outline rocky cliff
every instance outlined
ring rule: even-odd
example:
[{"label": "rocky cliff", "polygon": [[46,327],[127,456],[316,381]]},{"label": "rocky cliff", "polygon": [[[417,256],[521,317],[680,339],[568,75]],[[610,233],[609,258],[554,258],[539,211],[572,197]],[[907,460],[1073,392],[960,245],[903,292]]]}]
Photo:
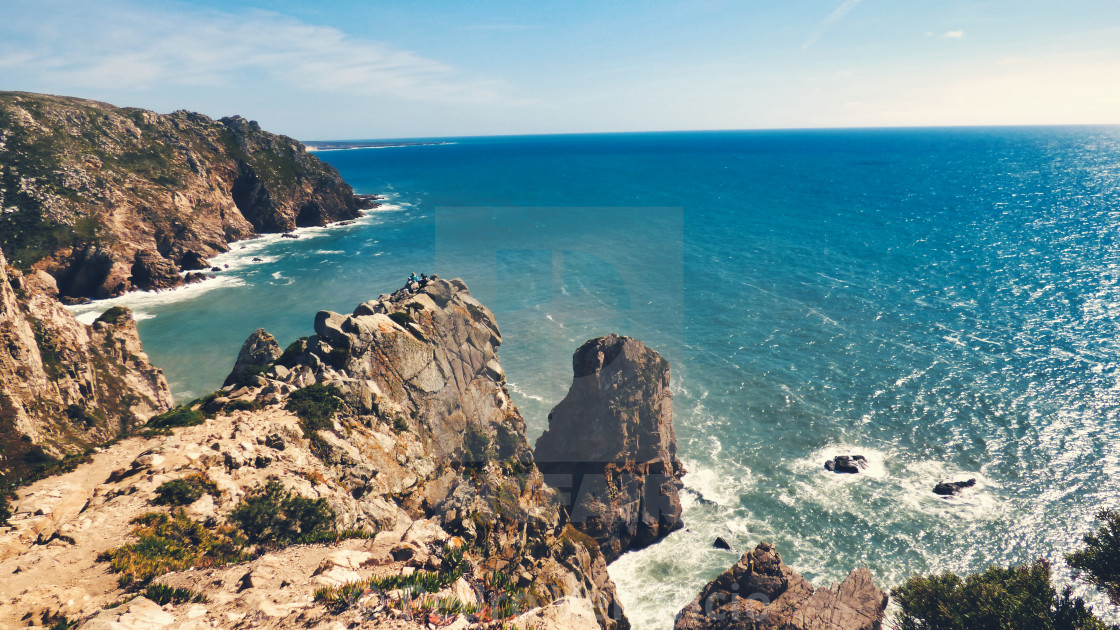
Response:
[{"label": "rocky cliff", "polygon": [[573,355],[573,382],[566,397],[549,413],[549,427],[536,443],[535,455],[550,484],[565,490],[572,500],[568,506],[572,525],[598,541],[609,563],[626,550],[645,547],[681,527],[681,506],[678,496],[684,467],[677,458],[668,362],[637,340],[613,334],[584,343]]},{"label": "rocky cliff", "polygon": [[56,459],[99,445],[146,421],[151,415],[170,409],[171,395],[161,371],[151,366],[141,348],[134,321],[126,308],[111,309],[89,327],[80,323],[60,305],[52,293],[53,279],[40,271],[25,275],[7,265],[0,251],[0,478],[14,480]]},{"label": "rocky cliff", "polygon": [[[10,529],[0,537],[0,598],[0,627],[65,618],[88,628],[178,627],[333,628],[493,627],[497,619],[521,628],[627,628],[598,544],[562,522],[556,491],[545,485],[524,436],[524,421],[510,400],[495,350],[502,340],[492,312],[472,298],[462,282],[435,279],[416,292],[402,290],[359,305],[352,315],[321,311],[314,320],[314,333],[278,353],[265,332],[253,333],[232,383],[215,394],[152,420],[148,437],[134,437],[109,447],[72,473],[40,481],[20,491]],[[185,535],[192,543],[184,550],[176,546]]]},{"label": "rocky cliff", "polygon": [[135,289],[165,288],[182,283],[181,271],[205,268],[206,258],[228,249],[228,243],[257,234],[354,218],[372,202],[356,196],[333,168],[321,162],[294,139],[265,132],[256,123],[236,116],[217,120],[182,110],[167,115],[80,99],[15,92],[0,92],[0,246],[17,269],[43,269],[53,276],[63,297],[107,297]]},{"label": "rocky cliff", "polygon": [[744,554],[738,562],[706,585],[696,599],[678,613],[674,630],[879,630],[889,596],[874,585],[869,571],[864,568],[853,570],[842,583],[828,588],[816,589],[783,562],[779,553],[770,544],[760,543],[753,551]]}]

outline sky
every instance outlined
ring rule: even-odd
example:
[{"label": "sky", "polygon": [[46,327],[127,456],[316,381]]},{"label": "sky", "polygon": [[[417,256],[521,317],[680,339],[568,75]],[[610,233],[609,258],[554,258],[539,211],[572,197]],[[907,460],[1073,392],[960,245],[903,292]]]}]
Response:
[{"label": "sky", "polygon": [[719,129],[1120,123],[1120,0],[571,0],[567,2],[471,0],[186,0],[181,2],[116,0],[4,0],[0,16],[0,89],[71,95],[166,112],[185,108],[216,117],[237,114],[259,121],[266,129],[306,140],[397,138],[521,134]]}]

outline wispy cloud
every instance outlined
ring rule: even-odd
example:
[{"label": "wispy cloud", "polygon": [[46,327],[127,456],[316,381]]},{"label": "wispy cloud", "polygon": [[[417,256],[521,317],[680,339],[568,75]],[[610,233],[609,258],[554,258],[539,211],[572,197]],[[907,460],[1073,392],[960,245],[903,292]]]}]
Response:
[{"label": "wispy cloud", "polygon": [[964,36],[964,30],[951,30],[944,33],[940,36],[944,38],[955,39],[962,39]]},{"label": "wispy cloud", "polygon": [[863,0],[846,0],[828,15],[808,37],[801,47],[803,51],[813,46],[826,32],[832,28],[858,5]]},{"label": "wispy cloud", "polygon": [[[0,60],[18,60],[20,70],[53,84],[114,90],[149,90],[167,86],[238,86],[265,78],[296,90],[327,91],[353,95],[388,95],[406,99],[466,102],[492,102],[499,99],[506,88],[500,81],[469,77],[450,64],[369,39],[352,37],[337,29],[314,25],[270,12],[233,13],[216,11],[150,11],[137,6],[99,6],[97,11],[70,3],[49,23],[26,22],[20,27],[0,27],[0,39],[8,40],[0,49]],[[32,32],[14,32],[31,27]]]}]

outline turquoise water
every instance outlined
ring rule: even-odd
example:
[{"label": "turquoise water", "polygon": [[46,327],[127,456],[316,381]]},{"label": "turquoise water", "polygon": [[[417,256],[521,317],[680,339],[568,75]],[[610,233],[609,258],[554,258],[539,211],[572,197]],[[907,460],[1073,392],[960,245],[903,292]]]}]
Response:
[{"label": "turquoise water", "polygon": [[[788,562],[815,582],[839,581],[855,565],[869,566],[882,586],[896,585],[912,573],[1051,558],[1059,581],[1070,580],[1061,555],[1075,547],[1097,508],[1120,505],[1120,130],[1113,128],[984,129],[733,132],[451,139],[449,144],[321,152],[359,192],[385,194],[390,202],[353,226],[302,231],[300,240],[263,238],[225,255],[220,279],[179,292],[126,298],[139,313],[144,345],[181,399],[201,395],[219,386],[246,335],[261,325],[285,343],[310,332],[313,314],[322,307],[348,313],[357,303],[400,287],[410,271],[461,277],[496,314],[505,336],[500,358],[534,440],[570,382],[570,354],[583,340],[612,331],[639,337],[671,360],[680,453],[687,467],[685,529],[649,550],[627,555],[610,567],[635,628],[665,628],[702,585],[760,539],[775,542]],[[874,462],[864,476],[831,475],[821,467],[827,456],[861,452]],[[977,490],[948,501],[929,492],[938,479],[977,477]],[[737,553],[711,549],[716,535],[729,539]],[[1082,588],[1100,611],[1105,600]]]}]

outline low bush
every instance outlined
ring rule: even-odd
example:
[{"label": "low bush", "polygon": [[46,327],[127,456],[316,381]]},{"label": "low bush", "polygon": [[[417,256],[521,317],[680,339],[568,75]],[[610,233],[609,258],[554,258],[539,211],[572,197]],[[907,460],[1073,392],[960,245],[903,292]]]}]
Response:
[{"label": "low bush", "polygon": [[172,587],[161,584],[150,584],[143,593],[143,596],[161,606],[169,604],[196,603],[204,603],[208,601],[207,597],[188,588],[178,587]]},{"label": "low bush", "polygon": [[132,521],[135,526],[132,533],[137,537],[137,541],[103,553],[98,560],[108,561],[112,570],[121,574],[119,581],[120,586],[145,585],[153,578],[173,571],[221,565],[244,561],[252,557],[244,552],[244,540],[232,527],[220,526],[212,530],[189,518],[180,507],[171,514],[153,512],[142,515]]},{"label": "low bush", "polygon": [[293,494],[282,486],[279,481],[272,479],[263,487],[250,494],[232,511],[231,516],[250,543],[268,546],[279,546],[296,543],[321,541],[334,535],[335,514],[324,499],[309,499]]},{"label": "low bush", "polygon": [[285,407],[296,414],[301,420],[301,426],[307,436],[313,431],[331,428],[331,419],[342,403],[341,394],[336,387],[314,384],[292,392]]},{"label": "low bush", "polygon": [[199,412],[183,406],[178,406],[173,409],[162,414],[152,417],[147,424],[148,428],[157,429],[192,426],[202,424],[205,420],[205,416]]},{"label": "low bush", "polygon": [[1083,541],[1087,547],[1067,555],[1066,559],[1077,575],[1100,589],[1108,595],[1113,604],[1120,605],[1120,511],[1106,510],[1097,513],[1097,519],[1104,521],[1104,525],[1094,532],[1084,536]]},{"label": "low bush", "polygon": [[274,363],[290,368],[295,366],[296,359],[306,351],[306,343],[307,337],[301,337],[289,345]]},{"label": "low bush", "polygon": [[1073,598],[1069,588],[1059,595],[1050,583],[1050,564],[1043,559],[1031,565],[1011,566],[1007,568],[992,566],[986,571],[961,577],[951,572],[910,578],[905,584],[892,590],[891,596],[901,609],[896,621],[898,630],[1105,630],[1109,627],[1094,616],[1081,598]]},{"label": "low bush", "polygon": [[162,483],[156,490],[157,497],[151,503],[158,505],[188,505],[201,498],[203,494],[209,494],[217,496],[219,492],[217,485],[206,476],[199,473],[180,479],[172,480]]}]

